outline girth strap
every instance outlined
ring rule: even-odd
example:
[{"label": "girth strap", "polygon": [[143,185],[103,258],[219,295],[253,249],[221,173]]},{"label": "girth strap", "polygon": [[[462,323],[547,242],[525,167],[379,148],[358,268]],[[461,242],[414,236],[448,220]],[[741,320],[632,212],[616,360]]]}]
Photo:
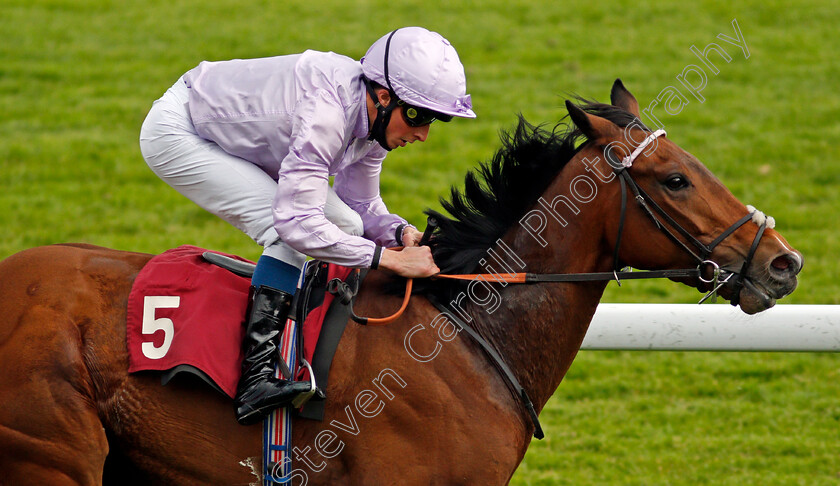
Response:
[{"label": "girth strap", "polygon": [[429,294],[425,296],[437,309],[446,314],[447,319],[469,334],[488,356],[506,381],[513,394],[525,408],[534,426],[534,437],[541,440],[545,437],[538,416],[532,402],[527,394],[503,359],[493,347],[476,331],[460,319],[456,317],[454,312],[435,298],[433,295]]}]

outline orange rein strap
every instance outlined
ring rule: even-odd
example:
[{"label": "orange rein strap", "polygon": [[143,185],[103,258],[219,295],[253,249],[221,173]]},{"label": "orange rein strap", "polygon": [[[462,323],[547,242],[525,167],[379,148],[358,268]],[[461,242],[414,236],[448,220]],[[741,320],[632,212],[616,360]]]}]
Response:
[{"label": "orange rein strap", "polygon": [[[407,307],[411,296],[413,285],[413,279],[408,278],[406,282],[406,289],[401,307],[393,314],[389,316],[380,318],[376,318],[357,316],[352,309],[352,302],[351,305],[351,318],[359,324],[375,326],[387,325],[400,317]],[[504,274],[506,276],[486,274],[489,277],[497,282],[516,283],[526,283],[526,273],[517,273],[515,274]],[[472,280],[484,274],[458,274],[452,275],[442,274],[438,274],[429,278],[438,278],[468,280]],[[396,247],[387,248],[387,250],[394,251],[401,251],[404,247],[400,246]],[[431,217],[427,230],[436,226]],[[424,234],[424,239],[427,239]]]},{"label": "orange rein strap", "polygon": [[351,304],[351,318],[358,323],[363,325],[378,326],[386,325],[394,321],[400,317],[406,309],[410,299],[413,286],[413,279],[409,278],[406,282],[406,289],[401,307],[393,314],[389,316],[380,318],[360,317],[353,312]]},{"label": "orange rein strap", "polygon": [[[353,310],[352,301],[350,303],[351,318],[358,323],[364,325],[379,326],[386,325],[394,321],[400,317],[406,309],[409,302],[413,286],[413,279],[408,278],[406,282],[406,289],[401,307],[393,314],[389,316],[380,318],[376,318],[357,316]],[[392,247],[385,249],[392,251],[400,251],[405,247],[401,246],[396,247]]]},{"label": "orange rein strap", "polygon": [[[407,307],[410,300],[413,287],[413,279],[409,278],[406,281],[406,287],[402,304],[400,308],[393,314],[389,316],[380,318],[375,318],[358,316],[351,310],[351,318],[358,323],[363,325],[378,326],[390,324],[401,316]],[[528,283],[526,280],[526,273],[516,273],[503,275],[489,274],[439,274],[429,277],[433,279],[441,278],[445,279],[462,280],[473,280],[479,277],[484,277],[486,280],[491,281],[521,284]]]},{"label": "orange rein strap", "polygon": [[527,279],[528,273],[513,273],[511,274],[439,274],[429,277],[434,279],[439,278],[457,280],[474,280],[480,277],[489,282],[522,284],[529,283]]},{"label": "orange rein strap", "polygon": [[[407,307],[410,300],[413,286],[413,279],[409,278],[406,281],[406,289],[401,307],[393,314],[389,316],[380,318],[363,317],[350,313],[353,320],[363,325],[378,326],[390,324],[401,316]],[[503,276],[491,274],[456,274],[452,275],[446,274],[439,274],[429,277],[433,279],[439,278],[461,280],[473,280],[481,276],[491,281],[522,284],[526,283],[526,273],[517,273]]]}]

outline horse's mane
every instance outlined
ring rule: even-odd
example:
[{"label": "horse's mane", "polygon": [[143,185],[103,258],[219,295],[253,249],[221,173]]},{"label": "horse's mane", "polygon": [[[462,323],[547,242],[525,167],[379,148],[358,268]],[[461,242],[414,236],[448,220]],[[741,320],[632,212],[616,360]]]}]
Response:
[{"label": "horse's mane", "polygon": [[[500,135],[502,146],[488,162],[483,163],[475,170],[467,173],[462,191],[453,186],[449,201],[441,197],[440,203],[450,216],[446,216],[428,208],[426,214],[435,218],[440,226],[430,243],[435,260],[443,273],[473,273],[489,248],[533,205],[555,177],[580,149],[579,141],[584,135],[571,124],[560,122],[552,129],[531,125],[520,114],[517,126],[511,131],[502,131]],[[638,118],[630,113],[615,106],[594,102],[578,97],[579,107],[586,112],[606,119],[624,128]]]}]

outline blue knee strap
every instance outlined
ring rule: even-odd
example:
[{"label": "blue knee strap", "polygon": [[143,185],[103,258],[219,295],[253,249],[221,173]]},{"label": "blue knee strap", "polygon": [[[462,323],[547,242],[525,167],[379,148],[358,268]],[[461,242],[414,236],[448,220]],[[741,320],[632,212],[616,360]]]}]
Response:
[{"label": "blue knee strap", "polygon": [[263,254],[259,259],[255,268],[252,278],[252,285],[258,287],[262,285],[271,287],[291,294],[295,293],[300,273],[300,270],[294,266]]}]

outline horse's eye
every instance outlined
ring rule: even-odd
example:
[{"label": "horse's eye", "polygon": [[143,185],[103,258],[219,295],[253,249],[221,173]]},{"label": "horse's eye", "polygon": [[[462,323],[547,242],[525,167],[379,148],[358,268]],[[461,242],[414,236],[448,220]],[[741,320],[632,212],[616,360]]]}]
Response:
[{"label": "horse's eye", "polygon": [[665,185],[669,190],[675,191],[686,188],[689,184],[687,179],[681,175],[674,175],[665,180]]}]

